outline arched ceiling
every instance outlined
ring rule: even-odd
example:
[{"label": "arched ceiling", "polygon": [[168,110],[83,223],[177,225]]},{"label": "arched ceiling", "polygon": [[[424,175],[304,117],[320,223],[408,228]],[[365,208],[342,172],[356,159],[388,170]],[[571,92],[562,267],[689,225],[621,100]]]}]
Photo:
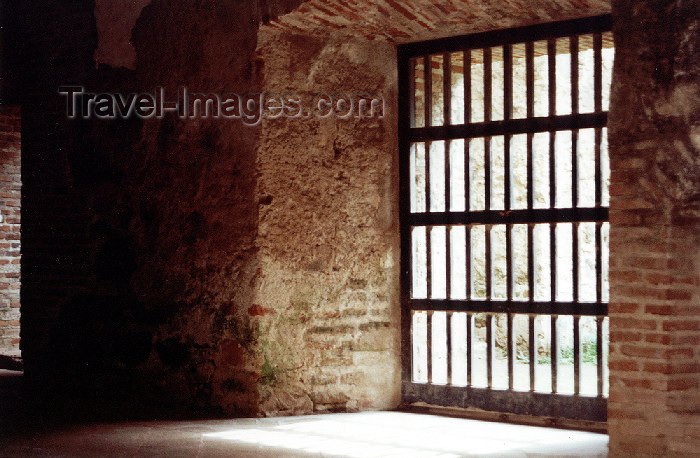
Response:
[{"label": "arched ceiling", "polygon": [[399,43],[429,39],[544,22],[596,15],[610,12],[610,0],[396,0],[307,0],[290,13],[272,19],[265,27],[299,33],[326,36],[331,33],[367,39],[381,39]]}]

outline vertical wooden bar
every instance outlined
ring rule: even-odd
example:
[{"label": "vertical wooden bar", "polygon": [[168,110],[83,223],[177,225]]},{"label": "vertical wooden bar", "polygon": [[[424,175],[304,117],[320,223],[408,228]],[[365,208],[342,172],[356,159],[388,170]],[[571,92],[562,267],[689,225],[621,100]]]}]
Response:
[{"label": "vertical wooden bar", "polygon": [[600,316],[596,316],[596,357],[597,379],[597,395],[602,398],[603,395],[603,347],[602,326],[604,317]]},{"label": "vertical wooden bar", "polygon": [[571,96],[572,114],[579,114],[579,44],[578,35],[569,36],[570,44],[569,48],[570,52],[570,61],[571,67],[570,71],[571,83]]},{"label": "vertical wooden bar", "polygon": [[452,364],[452,326],[453,312],[446,312],[446,350],[447,379],[446,383],[449,385],[453,385]]},{"label": "vertical wooden bar", "polygon": [[451,54],[447,52],[443,54],[443,117],[445,126],[452,124],[451,119],[451,78],[452,74],[451,69]]},{"label": "vertical wooden bar", "polygon": [[[578,35],[570,36],[570,58],[571,68],[570,72],[571,82],[571,96],[572,114],[575,115],[579,113],[579,45]],[[579,276],[579,223],[575,221],[572,225],[572,284],[573,300],[577,305],[580,299],[579,290],[580,281]],[[581,357],[580,330],[580,316],[573,316],[573,352],[574,374],[574,392],[577,396],[580,392],[580,378],[581,374],[580,361]],[[578,176],[578,129],[573,129],[572,134],[571,161],[572,165],[572,207],[579,207]]]},{"label": "vertical wooden bar", "polygon": [[[463,52],[463,76],[464,98],[464,121],[466,125],[471,122],[471,51],[467,50]],[[470,138],[464,138],[464,172],[465,194],[465,211],[470,211]],[[469,298],[469,282],[467,282],[467,298]],[[469,239],[467,229],[467,244]]]},{"label": "vertical wooden bar", "polygon": [[[556,41],[550,38],[547,43],[548,63],[548,87],[549,115],[553,117],[556,113]],[[557,316],[552,314],[550,324],[550,338],[551,390],[555,394],[557,391],[557,370],[558,350],[557,345],[558,341],[556,325],[557,320]],[[550,131],[549,155],[550,208],[556,208],[556,192],[557,188],[556,179],[556,166],[555,133]],[[550,292],[552,301],[556,301],[556,272],[557,268],[556,255],[556,223],[550,223]]]},{"label": "vertical wooden bar", "polygon": [[530,383],[530,390],[531,392],[535,391],[535,382],[536,372],[537,358],[535,340],[535,315],[528,315],[528,347],[529,361]]},{"label": "vertical wooden bar", "polygon": [[602,173],[601,169],[602,165],[601,156],[602,128],[595,128],[594,135],[595,139],[594,156],[594,175],[595,197],[595,207],[600,207],[602,202]]},{"label": "vertical wooden bar", "polygon": [[[491,69],[492,65],[491,58],[491,49],[486,47],[483,51],[484,69],[484,118],[485,122],[491,121],[492,103],[492,78]],[[491,157],[490,159],[491,140],[489,136],[484,139],[484,166],[485,190],[485,210],[491,210]]]},{"label": "vertical wooden bar", "polygon": [[556,394],[557,390],[557,385],[558,343],[557,327],[556,325],[558,317],[557,315],[551,315],[551,341],[550,345],[551,361],[551,373],[552,383],[551,392]]},{"label": "vertical wooden bar", "polygon": [[473,368],[472,359],[472,333],[471,329],[472,325],[472,313],[467,313],[466,333],[467,345],[467,386],[472,386],[472,366]]},{"label": "vertical wooden bar", "polygon": [[573,324],[574,328],[573,337],[573,348],[574,370],[574,392],[577,396],[580,392],[580,381],[581,377],[580,364],[581,357],[580,326],[580,316],[576,315],[573,318]]},{"label": "vertical wooden bar", "polygon": [[596,259],[595,263],[596,269],[596,302],[599,303],[602,301],[602,233],[602,223],[597,221],[595,231],[595,252]]},{"label": "vertical wooden bar", "polygon": [[515,357],[514,353],[513,330],[513,314],[508,312],[507,317],[507,343],[508,373],[508,384],[509,390],[513,390],[514,378],[514,363]]},{"label": "vertical wooden bar", "polygon": [[463,66],[464,64],[463,73],[464,99],[464,118],[465,124],[471,123],[471,50],[464,50],[463,53]]},{"label": "vertical wooden bar", "polygon": [[[492,114],[492,55],[491,48],[483,48],[484,100],[484,122],[490,122]],[[491,207],[491,138],[487,136],[484,140],[484,147],[485,209],[490,211]],[[490,240],[491,225],[485,225],[485,283],[486,289],[485,293],[487,302],[491,300],[492,275],[491,262],[491,245]],[[492,316],[487,313],[486,318],[487,370],[487,384],[488,388],[492,388],[492,378],[493,372],[492,367],[493,347]]]},{"label": "vertical wooden bar", "polygon": [[[556,393],[557,389],[557,372],[558,350],[557,345],[558,341],[556,323],[557,319],[557,315],[551,315],[551,330],[550,334],[551,338],[550,346],[551,362],[552,393]],[[550,288],[551,300],[556,302],[556,283],[557,277],[556,273],[557,269],[556,254],[556,223],[550,223]]]},{"label": "vertical wooden bar", "polygon": [[504,72],[504,119],[508,120],[512,118],[513,100],[513,68],[512,49],[512,45],[508,44],[503,46]]},{"label": "vertical wooden bar", "polygon": [[549,116],[554,116],[556,113],[556,63],[556,41],[550,38],[547,42],[548,64],[548,85],[549,95],[548,99],[549,103]]},{"label": "vertical wooden bar", "polygon": [[427,383],[432,385],[433,379],[433,374],[432,361],[433,357],[432,346],[432,325],[433,311],[426,311],[427,333],[426,331],[427,339]]},{"label": "vertical wooden bar", "polygon": [[[492,277],[491,242],[491,225],[485,225],[485,281],[486,289],[485,293],[486,297],[486,301],[490,301],[492,296]],[[487,361],[487,384],[488,388],[492,388],[492,380],[493,370],[492,366],[493,362],[493,350],[492,315],[488,314],[486,316],[486,325]]]},{"label": "vertical wooden bar", "polygon": [[[534,118],[534,42],[526,42],[526,112],[527,118]],[[528,346],[530,391],[534,393],[535,387],[535,383],[537,359],[535,340],[535,315],[528,315]],[[528,132],[527,137],[527,156],[526,160],[527,174],[527,208],[531,210],[534,206],[534,179],[533,156],[533,144],[534,134]],[[531,304],[534,300],[535,281],[534,276],[534,225],[528,224],[527,228],[528,272],[528,299]]]},{"label": "vertical wooden bar", "polygon": [[411,98],[415,103],[415,92],[411,92],[411,85],[407,83],[415,80],[415,63],[405,56],[399,55],[399,139],[400,207],[401,229],[401,328],[402,332],[401,341],[401,352],[402,364],[401,375],[403,383],[412,381],[413,367],[414,363],[412,350],[413,328],[413,313],[410,306],[412,278],[412,262],[411,255],[412,251],[411,228],[406,224],[410,211],[410,180],[414,178],[410,176],[409,159],[411,153],[410,142],[407,135],[411,125],[410,108],[408,108]]},{"label": "vertical wooden bar", "polygon": [[484,86],[484,121],[487,122],[491,121],[492,95],[492,52],[491,48],[483,48],[483,64]]},{"label": "vertical wooden bar", "polygon": [[527,42],[525,46],[526,54],[526,113],[528,119],[534,117],[534,42]]},{"label": "vertical wooden bar", "polygon": [[408,79],[407,83],[409,95],[408,105],[409,109],[409,123],[410,127],[415,127],[415,108],[416,96],[415,67],[418,59],[410,58],[408,61]]},{"label": "vertical wooden bar", "polygon": [[[529,41],[526,45],[526,96],[527,118],[534,118],[534,43]],[[527,174],[527,208],[532,209],[534,205],[534,186],[533,163],[533,142],[534,134],[528,132],[527,137],[527,156],[526,160]]]},{"label": "vertical wooden bar", "polygon": [[596,33],[593,35],[594,57],[594,107],[596,113],[602,111],[602,33]]},{"label": "vertical wooden bar", "polygon": [[[504,89],[504,119],[509,121],[512,117],[513,103],[513,70],[512,45],[506,45],[503,47]],[[504,208],[507,212],[512,206],[511,198],[512,194],[511,189],[512,184],[511,175],[511,159],[510,155],[511,137],[509,134],[504,137]],[[507,224],[505,228],[506,234],[506,280],[507,300],[513,301],[513,265],[512,242],[512,225]],[[513,389],[514,358],[513,335],[513,313],[507,313],[507,346],[508,382],[509,390]]]},{"label": "vertical wooden bar", "polygon": [[493,315],[489,314],[486,314],[486,326],[487,360],[487,386],[490,390],[492,388],[493,372],[493,349],[494,345],[493,332]]},{"label": "vertical wooden bar", "polygon": [[572,288],[573,300],[575,303],[579,303],[579,285],[580,281],[579,276],[579,239],[579,222],[575,222],[571,224],[572,230],[572,279],[573,283]]},{"label": "vertical wooden bar", "polygon": [[429,127],[432,126],[432,64],[431,59],[429,55],[426,55],[423,57],[424,61],[424,81],[425,87],[424,94],[425,102],[424,106],[425,112],[425,127]]},{"label": "vertical wooden bar", "polygon": [[465,246],[466,256],[467,265],[465,269],[466,277],[466,299],[469,300],[471,299],[471,274],[472,264],[471,241],[471,226],[466,224],[465,229]]},{"label": "vertical wooden bar", "polygon": [[[556,44],[555,40],[551,39],[547,41],[548,57],[548,84],[549,92],[548,96],[550,117],[556,115]],[[550,356],[551,378],[551,393],[557,393],[557,372],[558,350],[557,345],[558,341],[556,325],[557,319],[557,315],[551,315],[550,320]],[[556,165],[555,132],[550,132],[549,151],[549,174],[550,196],[550,208],[556,208],[556,192],[557,188],[556,179]],[[556,273],[557,269],[556,254],[556,223],[550,223],[550,293],[552,301],[556,301]]]}]

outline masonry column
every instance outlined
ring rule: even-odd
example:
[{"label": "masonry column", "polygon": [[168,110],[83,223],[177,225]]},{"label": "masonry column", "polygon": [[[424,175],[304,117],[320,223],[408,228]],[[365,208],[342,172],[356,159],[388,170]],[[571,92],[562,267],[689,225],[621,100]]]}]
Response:
[{"label": "masonry column", "polygon": [[700,371],[700,259],[699,251],[700,217],[700,50],[700,1],[653,1],[613,0],[613,10],[616,53],[609,124],[611,157],[610,336],[610,384],[609,417],[610,451],[613,456],[691,454],[700,450],[700,394],[698,390]]},{"label": "masonry column", "polygon": [[21,122],[19,106],[1,106],[0,111],[0,356],[19,357],[20,307],[20,189],[21,185],[20,166],[21,161],[20,154],[20,126]]}]

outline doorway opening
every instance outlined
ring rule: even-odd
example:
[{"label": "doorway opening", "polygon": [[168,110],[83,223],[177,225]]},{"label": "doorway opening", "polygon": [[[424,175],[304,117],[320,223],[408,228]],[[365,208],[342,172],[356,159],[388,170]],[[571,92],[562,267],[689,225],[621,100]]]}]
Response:
[{"label": "doorway opening", "polygon": [[399,45],[402,290],[402,394],[404,403],[422,402],[443,406],[472,407],[492,411],[605,422],[607,414],[608,280],[608,193],[609,173],[606,126],[613,55],[610,15]]}]

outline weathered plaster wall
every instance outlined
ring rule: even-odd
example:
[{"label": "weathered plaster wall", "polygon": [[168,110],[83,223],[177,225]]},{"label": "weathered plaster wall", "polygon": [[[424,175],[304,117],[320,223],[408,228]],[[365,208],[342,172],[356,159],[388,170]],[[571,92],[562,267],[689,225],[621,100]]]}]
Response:
[{"label": "weathered plaster wall", "polygon": [[264,61],[264,90],[281,93],[294,90],[308,104],[316,92],[367,92],[383,96],[387,106],[383,118],[358,119],[312,118],[264,120],[257,158],[258,177],[259,221],[257,240],[260,273],[257,283],[255,302],[260,349],[266,369],[261,384],[262,410],[268,414],[395,407],[399,400],[398,210],[396,144],[396,68],[394,47],[387,44],[302,37],[262,28],[258,48],[259,57]]},{"label": "weathered plaster wall", "polygon": [[[179,411],[257,414],[259,365],[255,359],[255,340],[247,311],[254,297],[253,280],[257,270],[255,239],[257,220],[255,158],[260,129],[227,120],[186,119],[66,120],[65,100],[57,94],[59,84],[83,84],[88,91],[143,92],[162,85],[173,98],[176,86],[185,85],[192,91],[243,92],[258,90],[260,70],[255,61],[259,12],[255,3],[220,1],[208,2],[155,0],[142,10],[130,39],[137,53],[134,71],[94,65],[97,33],[93,2],[85,2],[68,7],[55,1],[25,7],[25,73],[34,75],[24,88],[23,164],[27,185],[23,190],[24,287],[22,291],[22,329],[26,374],[49,399],[89,399],[94,411],[115,407],[141,415],[166,414]],[[274,3],[284,12],[284,1]]]},{"label": "weathered plaster wall", "polygon": [[[27,9],[26,72],[34,72],[37,84],[25,87],[24,164],[28,184],[22,192],[25,212],[22,311],[26,373],[49,398],[75,400],[89,398],[93,411],[117,407],[124,413],[148,415],[187,412],[249,415],[388,407],[397,405],[398,346],[396,220],[393,113],[380,120],[279,120],[251,128],[237,120],[191,119],[67,120],[59,84],[83,84],[89,92],[144,92],[162,85],[171,96],[181,84],[192,91],[244,93],[266,89],[377,91],[395,104],[394,49],[387,45],[327,43],[290,36],[258,41],[259,22],[294,7],[297,2],[269,2],[263,12],[256,2],[153,0],[140,11],[129,40],[136,54],[132,69],[94,64],[98,36],[123,36],[103,1],[97,10],[91,1],[67,9],[55,1]],[[100,56],[114,56],[102,47]]]},{"label": "weathered plaster wall", "polygon": [[693,455],[700,449],[700,165],[700,24],[698,1],[657,1],[641,2],[618,0],[613,2],[616,53],[609,127],[611,163],[610,337],[610,393],[608,418],[611,454],[615,456],[648,455],[662,456]]}]

